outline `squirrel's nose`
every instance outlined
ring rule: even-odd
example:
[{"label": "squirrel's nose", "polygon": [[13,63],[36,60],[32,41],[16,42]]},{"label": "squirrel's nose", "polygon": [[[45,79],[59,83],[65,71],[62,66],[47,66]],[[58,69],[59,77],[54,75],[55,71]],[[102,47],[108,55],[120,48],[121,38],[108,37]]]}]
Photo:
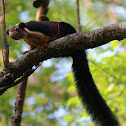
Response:
[{"label": "squirrel's nose", "polygon": [[8,29],[6,33],[9,35],[9,31]]}]

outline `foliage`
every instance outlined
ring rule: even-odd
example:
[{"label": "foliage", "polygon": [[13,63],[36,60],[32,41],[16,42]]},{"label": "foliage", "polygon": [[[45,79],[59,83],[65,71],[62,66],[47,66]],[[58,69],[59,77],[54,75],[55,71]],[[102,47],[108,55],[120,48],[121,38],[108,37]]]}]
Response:
[{"label": "foliage", "polygon": [[[26,100],[25,100],[23,113],[22,126],[37,126],[41,125],[52,126],[89,126],[93,126],[93,124],[83,108],[80,100],[77,95],[75,84],[73,76],[71,72],[71,59],[52,59],[43,63],[43,64],[34,74],[29,77],[29,81],[26,94]],[[125,75],[126,66],[125,64],[126,56],[125,51],[126,41],[125,39],[120,42],[115,40],[106,45],[97,48],[92,50],[88,50],[89,61],[91,72],[96,83],[102,95],[107,102],[107,103],[120,121],[121,125],[125,123],[126,117],[126,103],[125,96],[126,98],[125,85],[126,80]],[[123,0],[115,0],[116,2],[112,4],[106,1],[108,0],[80,0],[80,9],[81,25],[82,31],[90,31],[97,28],[113,23],[125,21],[126,18],[125,13],[126,12],[125,8],[126,6]],[[8,29],[19,22],[24,22],[35,19],[36,9],[32,7],[33,0],[20,0],[16,1],[12,0],[8,0],[6,4],[6,25]],[[67,22],[71,24],[77,29],[77,25],[76,6],[75,0],[51,0],[48,16],[50,20],[57,21],[63,21]],[[0,126],[6,126],[10,125],[12,110],[16,96],[16,91],[17,87],[13,87],[0,97]],[[10,46],[10,60],[12,61],[17,58],[21,56],[23,51],[27,50],[26,44],[22,41],[14,41],[8,37],[8,41]],[[0,70],[3,67],[2,62],[2,55],[0,52]],[[104,71],[98,67],[102,68],[106,71]],[[95,66],[96,63],[99,67]],[[1,37],[1,30],[0,35]],[[95,64],[91,63],[94,62]]]}]

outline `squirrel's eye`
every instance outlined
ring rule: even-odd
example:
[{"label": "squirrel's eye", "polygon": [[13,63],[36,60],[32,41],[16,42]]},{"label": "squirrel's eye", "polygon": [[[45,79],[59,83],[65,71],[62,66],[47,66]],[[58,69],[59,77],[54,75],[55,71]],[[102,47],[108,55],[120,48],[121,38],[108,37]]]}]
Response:
[{"label": "squirrel's eye", "polygon": [[17,33],[19,30],[19,28],[16,28]]}]

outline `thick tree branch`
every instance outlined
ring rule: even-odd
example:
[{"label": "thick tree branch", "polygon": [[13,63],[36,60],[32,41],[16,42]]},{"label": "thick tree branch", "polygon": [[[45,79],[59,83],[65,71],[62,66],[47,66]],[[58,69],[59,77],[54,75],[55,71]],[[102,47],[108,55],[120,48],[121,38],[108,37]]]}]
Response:
[{"label": "thick tree branch", "polygon": [[67,36],[56,40],[48,44],[48,47],[42,52],[37,49],[37,48],[26,54],[21,57],[15,61],[11,63],[10,62],[9,68],[5,69],[4,70],[0,72],[0,87],[3,87],[7,85],[12,84],[15,80],[23,75],[23,73],[24,73],[30,69],[35,65],[44,60],[54,57],[58,57],[69,54],[77,50],[87,49],[92,48],[94,48],[107,43],[113,40],[121,40],[125,38],[126,36],[126,23],[124,22],[122,23],[118,23],[109,25],[99,29],[95,30],[91,32],[81,32],[73,34]]}]

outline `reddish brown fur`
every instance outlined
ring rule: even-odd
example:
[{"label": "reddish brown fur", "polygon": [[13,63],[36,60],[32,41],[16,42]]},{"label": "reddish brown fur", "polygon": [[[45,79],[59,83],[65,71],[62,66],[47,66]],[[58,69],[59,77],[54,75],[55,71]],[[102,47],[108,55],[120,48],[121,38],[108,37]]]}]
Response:
[{"label": "reddish brown fur", "polygon": [[[47,46],[48,41],[49,43],[50,38],[51,37],[43,34],[44,33],[30,31],[26,28],[22,28],[18,27],[21,25],[19,24],[18,24],[14,26],[8,31],[9,36],[13,39],[16,40],[22,39],[30,46],[29,51],[30,51],[35,48],[38,47],[40,47],[38,48],[42,51],[44,48],[44,46]],[[16,31],[17,28],[19,31]],[[29,52],[27,51],[23,53]]]},{"label": "reddish brown fur", "polygon": [[[18,24],[14,26],[9,30],[9,35],[12,39],[16,40],[23,39],[26,35],[26,31],[18,26],[20,25]],[[16,28],[20,29],[19,30],[17,33]]]}]

